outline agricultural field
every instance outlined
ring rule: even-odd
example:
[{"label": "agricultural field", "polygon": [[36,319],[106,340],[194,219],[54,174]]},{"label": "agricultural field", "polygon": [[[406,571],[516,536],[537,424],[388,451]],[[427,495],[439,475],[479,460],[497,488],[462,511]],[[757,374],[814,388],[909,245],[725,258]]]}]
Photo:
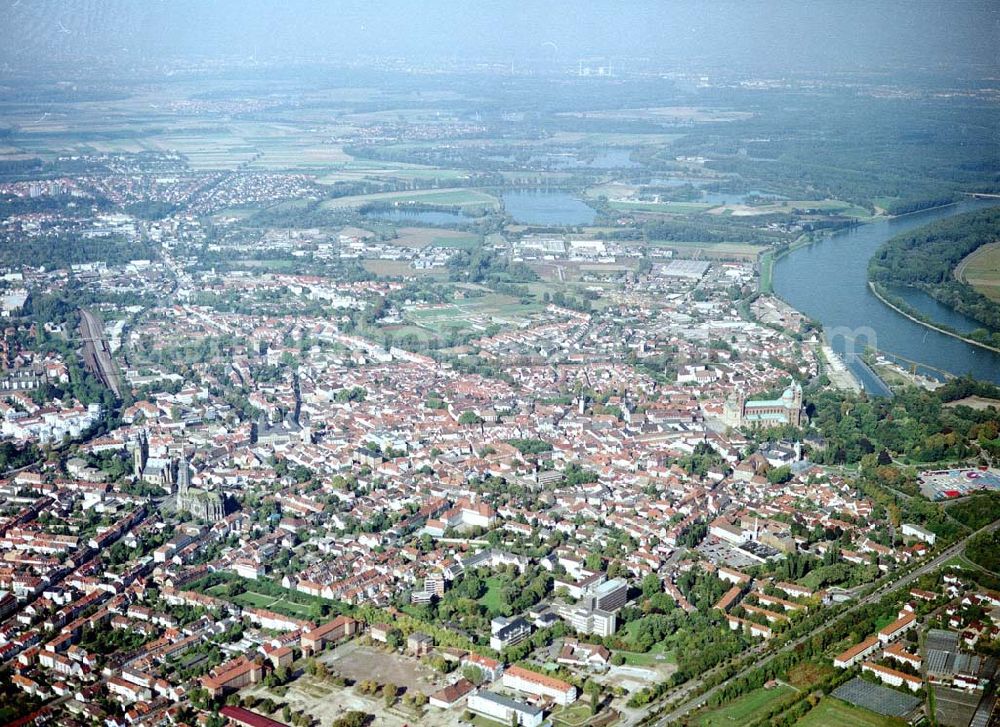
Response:
[{"label": "agricultural field", "polygon": [[762,687],[751,692],[739,698],[720,708],[710,711],[702,716],[697,723],[701,727],[723,727],[749,724],[764,716],[772,705],[796,692],[793,688],[783,685],[779,685],[769,689]]},{"label": "agricultural field", "polygon": [[969,255],[959,263],[954,272],[955,278],[970,285],[976,290],[992,300],[1000,303],[1000,242],[982,246]]},{"label": "agricultural field", "polygon": [[399,162],[387,162],[359,159],[329,165],[326,172],[315,179],[319,184],[332,184],[343,181],[355,181],[373,178],[412,179],[432,179],[444,182],[454,182],[469,178],[469,174],[463,170],[439,168]]},{"label": "agricultural field", "polygon": [[826,696],[818,704],[796,723],[796,727],[905,727],[906,721],[897,718],[888,717],[853,706],[833,697]]},{"label": "agricultural field", "polygon": [[730,121],[748,119],[753,116],[753,112],[681,106],[635,108],[601,111],[571,112],[560,113],[556,115],[581,118],[682,122],[691,123],[706,123]]},{"label": "agricultural field", "polygon": [[386,192],[342,197],[325,201],[322,206],[329,209],[357,207],[376,202],[399,204],[415,203],[433,205],[473,208],[496,208],[500,203],[496,197],[481,191],[459,187],[444,189],[408,191],[402,192]]}]

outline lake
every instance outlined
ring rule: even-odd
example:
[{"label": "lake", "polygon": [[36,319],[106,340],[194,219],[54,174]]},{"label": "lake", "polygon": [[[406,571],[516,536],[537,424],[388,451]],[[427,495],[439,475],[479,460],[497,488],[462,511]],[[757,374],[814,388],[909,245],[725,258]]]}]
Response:
[{"label": "lake", "polygon": [[[867,286],[867,265],[874,252],[889,238],[935,221],[994,204],[988,201],[968,201],[956,205],[857,226],[837,233],[813,245],[796,250],[775,262],[773,285],[776,293],[791,305],[821,323],[829,334],[836,329],[849,331],[863,340],[865,331],[871,331],[878,349],[958,375],[969,373],[978,378],[1000,383],[1000,354],[967,343],[930,329],[900,315],[876,298]],[[919,311],[959,330],[971,330],[976,324],[918,291],[908,290],[905,298]],[[844,352],[845,340],[842,335],[833,337],[832,345],[840,352]],[[858,362],[849,362],[853,370],[864,379],[871,380]]]},{"label": "lake", "polygon": [[364,213],[364,218],[386,220],[408,224],[449,225],[472,222],[474,219],[459,213],[434,210],[425,210],[388,209],[372,211]]},{"label": "lake", "polygon": [[570,193],[562,191],[534,190],[516,190],[502,193],[503,205],[515,222],[532,225],[585,225],[594,223],[596,215],[595,210]]}]

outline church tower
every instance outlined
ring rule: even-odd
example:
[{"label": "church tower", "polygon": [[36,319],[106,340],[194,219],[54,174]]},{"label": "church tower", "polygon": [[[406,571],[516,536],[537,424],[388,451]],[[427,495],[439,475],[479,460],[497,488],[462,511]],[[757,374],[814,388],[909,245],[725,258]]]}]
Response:
[{"label": "church tower", "polygon": [[177,483],[179,496],[183,497],[187,495],[190,487],[190,466],[186,457],[182,456],[178,464]]},{"label": "church tower", "polygon": [[138,441],[133,452],[133,472],[136,479],[141,478],[145,468],[148,458],[148,441],[145,430],[140,432]]}]

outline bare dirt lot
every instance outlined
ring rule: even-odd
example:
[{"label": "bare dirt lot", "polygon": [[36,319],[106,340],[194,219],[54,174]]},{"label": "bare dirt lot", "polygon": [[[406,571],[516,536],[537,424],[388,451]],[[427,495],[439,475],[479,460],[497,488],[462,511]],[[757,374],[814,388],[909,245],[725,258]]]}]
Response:
[{"label": "bare dirt lot", "polygon": [[446,684],[446,679],[430,667],[414,658],[392,653],[364,645],[360,641],[355,640],[322,655],[321,660],[327,664],[331,671],[351,680],[358,681],[373,680],[381,684],[389,683],[404,687],[408,690],[415,689],[429,695]]},{"label": "bare dirt lot", "polygon": [[[272,690],[261,684],[240,692],[244,696],[268,697],[281,704],[287,703],[294,712],[301,712],[314,718],[324,727],[348,711],[357,710],[375,715],[374,727],[402,727],[406,725],[458,725],[463,711],[462,707],[446,711],[427,706],[420,715],[409,709],[399,701],[393,708],[387,708],[381,695],[361,695],[355,687],[339,687],[330,679],[320,679],[304,674],[288,684],[283,694],[282,689]],[[444,686],[448,679],[416,659],[370,647],[356,639],[319,656],[332,673],[356,681],[373,680],[381,684],[392,683],[409,691],[414,690],[429,694]]]}]

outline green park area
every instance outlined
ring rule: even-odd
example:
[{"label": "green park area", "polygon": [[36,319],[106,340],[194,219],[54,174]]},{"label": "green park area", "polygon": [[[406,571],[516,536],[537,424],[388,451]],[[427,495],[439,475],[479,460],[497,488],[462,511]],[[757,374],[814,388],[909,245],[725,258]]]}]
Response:
[{"label": "green park area", "polygon": [[477,601],[489,610],[491,614],[497,614],[501,613],[502,604],[501,601],[501,590],[503,583],[499,578],[491,577],[486,579],[487,590]]},{"label": "green park area", "polygon": [[784,685],[779,685],[772,688],[759,688],[722,707],[702,715],[698,723],[702,727],[720,727],[751,724],[765,715],[772,706],[784,698],[793,694],[796,690]]}]

